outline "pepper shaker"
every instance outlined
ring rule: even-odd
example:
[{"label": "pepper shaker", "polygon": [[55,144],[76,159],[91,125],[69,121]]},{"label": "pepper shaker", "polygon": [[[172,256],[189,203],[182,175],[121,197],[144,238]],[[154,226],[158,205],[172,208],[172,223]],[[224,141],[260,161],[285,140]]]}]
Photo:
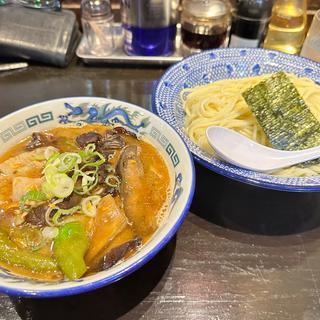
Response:
[{"label": "pepper shaker", "polygon": [[81,7],[81,19],[84,36],[86,39],[89,50],[94,54],[98,56],[105,56],[110,55],[113,51],[115,47],[114,41],[113,20],[113,15],[111,9],[111,5],[109,0],[82,0]]}]

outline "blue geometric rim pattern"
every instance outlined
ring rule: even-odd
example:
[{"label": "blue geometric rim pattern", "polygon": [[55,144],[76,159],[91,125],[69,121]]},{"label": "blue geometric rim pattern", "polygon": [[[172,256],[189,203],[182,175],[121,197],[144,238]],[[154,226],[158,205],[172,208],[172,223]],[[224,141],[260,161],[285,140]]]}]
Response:
[{"label": "blue geometric rim pattern", "polygon": [[174,65],[165,72],[153,93],[153,111],[166,121],[176,130],[186,143],[190,151],[193,153],[195,160],[209,169],[223,175],[236,180],[261,187],[285,191],[320,191],[320,176],[306,177],[280,177],[252,171],[240,168],[214,158],[209,154],[201,149],[187,137],[183,130],[185,114],[179,96],[182,89],[205,84],[222,79],[234,79],[253,76],[275,72],[281,70],[301,76],[309,77],[320,85],[320,64],[307,59],[275,51],[255,48],[229,48],[225,49],[208,50],[196,55],[191,56]]},{"label": "blue geometric rim pattern", "polygon": [[[193,196],[195,187],[195,170],[191,155],[188,151],[187,147],[174,130],[161,119],[156,116],[149,111],[141,109],[141,113],[137,111],[129,112],[130,104],[112,99],[102,99],[107,100],[113,104],[116,103],[119,109],[122,109],[127,114],[130,119],[127,127],[133,131],[143,135],[148,133],[144,130],[151,123],[147,120],[155,116],[158,122],[175,136],[185,148],[187,155],[184,159],[185,163],[190,169],[190,188],[183,207],[175,223],[171,225],[166,234],[157,244],[140,259],[135,261],[126,267],[109,276],[83,283],[83,279],[79,279],[73,282],[80,284],[73,287],[50,289],[50,283],[41,282],[43,288],[39,290],[16,288],[14,286],[15,283],[27,282],[36,285],[40,282],[21,277],[18,277],[1,268],[0,277],[6,279],[13,284],[13,288],[5,285],[0,285],[0,292],[11,295],[29,297],[57,297],[78,294],[96,289],[114,282],[128,275],[146,263],[155,256],[176,233],[178,229],[184,220],[189,210]],[[53,120],[53,115],[50,111],[27,119],[18,124],[15,124],[9,132],[13,130],[14,134],[9,135],[9,140],[15,135],[39,124],[44,122]],[[183,177],[179,171],[175,171],[175,180],[173,194],[170,209],[174,205],[184,190],[182,186]],[[180,162],[179,158],[175,150],[164,145],[164,141],[168,141],[168,145],[172,145],[162,133],[161,141],[163,147],[166,151],[174,165],[177,166]],[[66,121],[62,121],[59,115],[56,120],[62,124],[73,123],[76,125],[80,124],[76,118],[69,114]],[[100,122],[114,124],[119,123],[115,118],[104,122],[99,119],[95,119],[95,121],[84,121],[87,122]],[[48,103],[52,102],[77,99],[87,100],[87,97],[59,99],[48,101]],[[82,101],[82,105],[90,105],[86,102]],[[120,112],[118,115],[126,117]],[[60,281],[61,285],[67,281]],[[64,103],[65,107],[69,103]],[[70,115],[72,119],[67,119]],[[129,127],[137,125],[139,127]],[[123,106],[119,106],[122,102]],[[96,98],[89,98],[93,100]]]},{"label": "blue geometric rim pattern", "polygon": [[175,167],[180,163],[180,159],[173,146],[165,136],[165,135],[160,132],[161,131],[154,127],[152,127],[150,131],[150,136],[157,140],[165,149],[168,155],[169,155],[174,166]]},{"label": "blue geometric rim pattern", "polygon": [[16,135],[21,133],[22,132],[23,132],[29,128],[33,127],[45,122],[51,121],[53,120],[53,116],[52,112],[45,112],[28,118],[24,120],[14,124],[14,125],[0,132],[0,138],[4,143],[8,141]]}]

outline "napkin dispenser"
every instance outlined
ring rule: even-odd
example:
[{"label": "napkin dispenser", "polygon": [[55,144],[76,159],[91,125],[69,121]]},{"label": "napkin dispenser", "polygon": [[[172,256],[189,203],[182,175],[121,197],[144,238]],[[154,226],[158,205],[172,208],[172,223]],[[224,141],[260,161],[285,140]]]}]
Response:
[{"label": "napkin dispenser", "polygon": [[21,7],[5,6],[0,7],[0,57],[19,58],[37,61],[63,67],[67,66],[73,57],[75,50],[80,38],[80,34],[75,14],[67,9],[60,12],[46,11]]}]

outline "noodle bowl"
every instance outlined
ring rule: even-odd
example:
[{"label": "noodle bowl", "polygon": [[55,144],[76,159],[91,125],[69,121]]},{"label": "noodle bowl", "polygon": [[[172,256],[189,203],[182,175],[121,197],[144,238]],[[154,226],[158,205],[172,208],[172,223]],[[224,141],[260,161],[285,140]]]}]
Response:
[{"label": "noodle bowl", "polygon": [[[184,102],[181,97],[191,96],[190,89],[198,86],[205,87],[209,84],[215,84],[224,79],[236,79],[233,84],[222,90],[224,94],[241,83],[243,78],[264,75],[269,75],[281,71],[301,77],[306,77],[320,85],[320,65],[310,60],[280,52],[257,48],[226,48],[205,51],[189,57],[169,68],[162,77],[153,93],[153,111],[170,124],[181,136],[192,153],[197,165],[197,189],[193,206],[193,210],[205,218],[224,227],[252,233],[267,234],[294,234],[320,226],[319,208],[320,204],[319,192],[320,188],[320,175],[312,176],[282,176],[254,171],[235,166],[212,155],[212,149],[207,151],[192,140],[186,131],[186,118],[191,119],[190,115],[186,114]],[[309,106],[308,97],[298,88]],[[244,120],[239,115],[235,120]],[[217,97],[214,108],[218,108]],[[204,128],[211,124],[203,123]],[[201,213],[205,207],[205,214]]]},{"label": "noodle bowl", "polygon": [[[72,127],[76,129],[85,128],[80,126],[89,114],[89,106],[101,112],[100,117],[95,120],[96,124],[102,123],[102,115],[117,111],[117,116],[121,116],[120,120],[132,119],[132,123],[138,127],[135,132],[140,135],[143,131],[143,137],[153,143],[168,166],[170,177],[170,184],[173,188],[175,197],[173,202],[167,208],[168,216],[165,217],[166,221],[161,226],[136,253],[113,267],[76,280],[69,280],[65,279],[53,282],[29,279],[23,276],[18,276],[6,269],[0,268],[0,291],[12,295],[39,297],[51,297],[77,294],[95,289],[113,282],[128,275],[148,261],[168,242],[175,233],[182,222],[189,208],[193,194],[194,186],[194,173],[193,164],[188,151],[178,135],[170,126],[150,112],[128,103],[116,100],[92,97],[74,97],[47,101],[22,109],[5,117],[0,120],[2,132],[11,132],[15,129],[15,135],[1,135],[1,153],[3,154],[24,138],[36,130],[41,131],[49,130],[60,127],[67,132],[66,127]],[[153,133],[161,133],[161,137],[166,138],[167,144],[176,151],[173,158]],[[70,116],[70,107],[78,106],[84,113]],[[28,119],[42,119],[42,122],[38,121],[27,129]],[[25,124],[22,130],[18,129],[17,124]],[[61,119],[69,119],[69,123],[62,122]],[[50,232],[46,232],[46,236],[50,236]],[[45,118],[41,115],[51,115]],[[144,123],[139,128],[139,123]]]}]

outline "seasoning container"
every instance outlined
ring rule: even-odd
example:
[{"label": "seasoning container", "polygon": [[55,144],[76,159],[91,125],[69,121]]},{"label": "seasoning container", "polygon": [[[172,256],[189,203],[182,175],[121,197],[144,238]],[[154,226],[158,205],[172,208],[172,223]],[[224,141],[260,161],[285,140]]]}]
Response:
[{"label": "seasoning container", "polygon": [[291,54],[298,54],[303,44],[305,38],[307,19],[307,0],[275,0],[275,2],[272,11],[272,15],[267,35],[264,44],[264,48],[272,49],[282,51]]},{"label": "seasoning container", "polygon": [[320,10],[318,10],[314,16],[312,22],[300,53],[300,56],[308,58],[318,62],[320,62],[320,31],[319,33],[320,25]]},{"label": "seasoning container", "polygon": [[121,14],[122,24],[124,31],[124,51],[129,55],[160,56],[167,56],[173,53],[176,34],[176,26],[179,0],[121,0]]},{"label": "seasoning container", "polygon": [[0,6],[3,5],[10,5],[21,6],[36,9],[42,9],[48,11],[60,11],[61,9],[61,4],[60,0],[0,0]]},{"label": "seasoning container", "polygon": [[266,33],[267,27],[270,21],[271,15],[272,10],[273,0],[237,0],[236,7],[233,13],[233,19],[232,23],[229,47],[259,47],[263,41]]},{"label": "seasoning container", "polygon": [[109,0],[82,0],[81,7],[81,19],[84,37],[86,38],[88,48],[89,48],[92,53],[98,56],[106,56],[111,54],[115,48],[114,40],[113,23],[113,15],[111,9],[111,5]]},{"label": "seasoning container", "polygon": [[230,30],[231,16],[230,6],[228,2],[221,0],[185,0],[182,5],[181,24],[181,36],[183,44],[183,49],[186,54],[198,52],[202,50],[227,46],[228,39],[227,41],[229,30]]}]

